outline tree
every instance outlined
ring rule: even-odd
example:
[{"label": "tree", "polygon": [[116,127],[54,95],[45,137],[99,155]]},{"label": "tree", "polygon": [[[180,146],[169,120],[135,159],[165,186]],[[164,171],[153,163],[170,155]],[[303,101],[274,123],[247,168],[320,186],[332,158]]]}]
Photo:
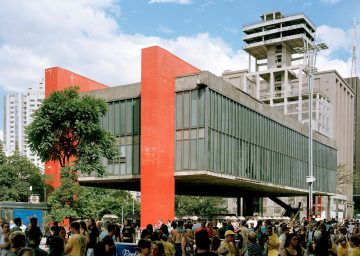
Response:
[{"label": "tree", "polygon": [[45,176],[41,174],[40,170],[25,157],[20,155],[17,151],[12,156],[6,157],[1,150],[0,157],[1,161],[0,162],[0,192],[0,201],[8,201],[27,202],[30,192],[30,185],[32,188],[31,194],[39,194],[42,199],[44,195],[44,190]]},{"label": "tree", "polygon": [[223,198],[213,197],[186,196],[176,196],[175,201],[175,210],[176,214],[181,216],[186,215],[198,215],[207,217],[216,214],[226,214],[227,210],[225,206],[226,202]]},{"label": "tree", "polygon": [[[49,197],[48,202],[51,208],[50,214],[47,216],[48,221],[62,221],[66,218],[76,219],[93,218],[100,218],[104,215],[110,213],[121,216],[123,210],[123,212],[125,217],[129,216],[132,212],[132,203],[133,201],[131,195],[125,191],[111,189],[84,187],[80,186],[77,181],[77,174],[73,168],[62,168],[60,180],[61,184],[59,188]],[[135,215],[139,215],[139,203],[135,200]]]},{"label": "tree", "polygon": [[90,96],[79,96],[79,87],[70,87],[62,91],[52,93],[35,112],[33,116],[33,121],[26,129],[29,147],[45,162],[50,161],[59,161],[61,168],[67,167],[74,157],[73,166],[75,170],[88,174],[95,174],[100,177],[106,172],[106,168],[100,162],[101,157],[105,157],[111,159],[118,154],[114,141],[114,137],[109,133],[101,129],[100,122],[102,116],[106,114],[108,107],[106,101]]}]

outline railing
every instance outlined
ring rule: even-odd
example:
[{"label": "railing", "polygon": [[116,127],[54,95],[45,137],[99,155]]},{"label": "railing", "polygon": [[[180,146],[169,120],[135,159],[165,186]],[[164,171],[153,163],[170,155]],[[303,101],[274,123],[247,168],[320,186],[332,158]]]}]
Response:
[{"label": "railing", "polygon": [[[315,25],[307,15],[306,15],[302,12],[295,12],[297,13],[292,13],[285,15],[282,16],[284,17],[280,18],[283,19],[293,16],[299,15],[303,15],[314,28],[315,26]],[[259,24],[264,22],[268,22],[266,21],[257,21],[253,22],[245,23],[243,26],[243,28],[249,26]],[[275,20],[270,20],[268,21],[273,21],[278,20],[280,19],[274,19]]]}]

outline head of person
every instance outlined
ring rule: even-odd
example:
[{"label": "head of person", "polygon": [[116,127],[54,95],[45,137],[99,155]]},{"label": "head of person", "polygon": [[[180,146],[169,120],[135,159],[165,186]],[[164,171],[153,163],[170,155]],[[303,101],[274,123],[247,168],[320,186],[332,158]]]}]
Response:
[{"label": "head of person", "polygon": [[177,225],[179,226],[177,227],[183,227],[184,225],[184,221],[183,220],[179,220]]},{"label": "head of person", "polygon": [[248,240],[252,243],[256,243],[257,238],[257,234],[253,231],[250,231],[248,234]]},{"label": "head of person", "polygon": [[346,238],[340,238],[338,241],[340,246],[344,248],[346,248],[347,244],[346,240],[344,239]]},{"label": "head of person", "polygon": [[205,230],[201,230],[197,232],[196,231],[195,238],[196,247],[202,250],[210,251],[210,241],[208,232]]},{"label": "head of person", "polygon": [[36,256],[35,251],[31,248],[26,247],[21,249],[20,249],[17,255],[20,256]]},{"label": "head of person", "polygon": [[80,226],[80,227],[83,231],[87,231],[88,230],[86,222],[82,220],[82,221],[79,222]]},{"label": "head of person", "polygon": [[144,239],[148,239],[148,241],[151,237],[151,234],[149,230],[147,229],[143,229],[141,233],[141,238]]},{"label": "head of person", "polygon": [[283,246],[287,247],[291,247],[296,248],[298,243],[298,240],[297,233],[292,233],[287,235],[285,241],[285,245]]},{"label": "head of person", "polygon": [[186,237],[189,238],[193,238],[194,237],[194,233],[193,233],[192,229],[186,229],[185,234]]},{"label": "head of person", "polygon": [[235,232],[231,230],[228,230],[226,231],[224,237],[225,235],[225,240],[228,242],[234,242],[235,238]]},{"label": "head of person", "polygon": [[4,222],[2,227],[3,229],[3,234],[7,234],[10,233],[10,224],[6,222]]},{"label": "head of person", "polygon": [[267,225],[266,228],[266,233],[270,236],[274,235],[273,234],[273,229],[272,225]]},{"label": "head of person", "polygon": [[140,239],[138,242],[137,248],[139,253],[145,256],[149,255],[151,252],[151,241],[144,239]]},{"label": "head of person", "polygon": [[107,232],[108,230],[108,235],[111,236],[115,235],[116,228],[115,224],[110,224],[109,226],[108,224]]},{"label": "head of person", "polygon": [[30,220],[30,224],[34,226],[37,226],[37,218],[36,217],[32,217]]},{"label": "head of person", "polygon": [[22,225],[22,221],[21,218],[15,218],[14,220],[14,224],[19,227]]},{"label": "head of person", "polygon": [[66,238],[66,231],[64,227],[60,227],[59,226],[58,231],[59,229],[58,236],[64,239]]},{"label": "head of person", "polygon": [[352,235],[350,238],[350,245],[353,249],[355,247],[359,247],[360,245],[360,237],[357,235]]},{"label": "head of person", "polygon": [[24,233],[20,231],[15,231],[10,234],[9,239],[11,244],[11,248],[13,248],[17,249],[25,247],[26,238]]},{"label": "head of person", "polygon": [[80,231],[80,223],[76,221],[72,222],[71,221],[70,228],[71,232],[74,234],[78,234]]},{"label": "head of person", "polygon": [[220,238],[218,236],[214,236],[211,241],[211,251],[217,251],[220,246],[221,242]]},{"label": "head of person", "polygon": [[151,224],[147,224],[146,229],[150,231],[151,235],[153,232],[153,225]]},{"label": "head of person", "polygon": [[160,241],[155,241],[151,243],[151,255],[154,256],[163,256],[165,255],[165,251],[164,246]]}]

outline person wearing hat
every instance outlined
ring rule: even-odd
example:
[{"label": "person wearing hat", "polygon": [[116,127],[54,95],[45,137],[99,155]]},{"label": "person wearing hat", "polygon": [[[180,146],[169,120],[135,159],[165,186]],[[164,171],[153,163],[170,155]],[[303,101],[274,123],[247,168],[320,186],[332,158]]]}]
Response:
[{"label": "person wearing hat", "polygon": [[254,231],[250,231],[248,234],[248,240],[249,242],[248,247],[246,252],[248,256],[260,256],[262,255],[262,251],[261,247],[257,242],[257,235]]},{"label": "person wearing hat", "polygon": [[227,230],[225,233],[225,237],[223,241],[222,241],[218,250],[218,254],[225,256],[239,256],[239,252],[235,246],[234,241],[235,243],[235,233],[231,230]]},{"label": "person wearing hat", "polygon": [[340,256],[349,256],[350,246],[350,244],[346,242],[345,238],[340,238],[338,241],[339,245],[337,249],[337,255]]}]

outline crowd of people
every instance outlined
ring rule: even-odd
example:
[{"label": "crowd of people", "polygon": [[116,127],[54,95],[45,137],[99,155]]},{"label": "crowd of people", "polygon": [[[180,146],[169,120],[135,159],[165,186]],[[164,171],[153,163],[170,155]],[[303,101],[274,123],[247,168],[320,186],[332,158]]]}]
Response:
[{"label": "crowd of people", "polygon": [[[228,256],[277,256],[304,255],[325,256],[329,255],[350,256],[360,256],[360,223],[355,221],[345,221],[339,224],[336,220],[328,221],[308,221],[304,218],[301,222],[270,220],[257,220],[253,219],[234,221],[211,221],[204,219],[196,221],[186,220],[170,221],[166,224],[161,221],[153,225],[149,223],[140,233],[138,238],[136,230],[129,221],[124,221],[123,225],[106,221],[102,222],[91,219],[82,221],[75,221],[70,224],[68,230],[54,222],[44,235],[37,224],[37,218],[32,218],[29,225],[24,229],[21,219],[17,218],[11,224],[0,219],[0,242],[1,256],[12,256],[16,255],[33,256],[43,255],[58,256],[116,256],[116,242],[121,242],[129,244],[137,244],[138,256],[213,256],[217,255]],[[45,250],[39,247],[40,241],[46,237]]]}]

